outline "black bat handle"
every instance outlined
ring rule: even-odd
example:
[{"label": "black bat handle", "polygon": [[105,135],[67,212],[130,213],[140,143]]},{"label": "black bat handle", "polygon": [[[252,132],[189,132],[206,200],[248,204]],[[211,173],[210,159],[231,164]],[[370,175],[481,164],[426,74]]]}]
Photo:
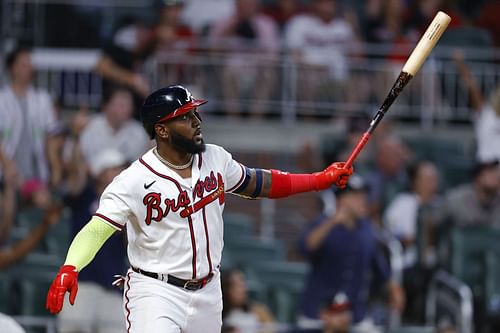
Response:
[{"label": "black bat handle", "polygon": [[363,135],[349,157],[345,164],[346,169],[350,167],[369,139],[371,135],[385,115],[388,110],[400,93],[410,80],[413,76],[406,72],[401,71],[398,77],[382,105],[375,115],[371,121],[368,129]]}]

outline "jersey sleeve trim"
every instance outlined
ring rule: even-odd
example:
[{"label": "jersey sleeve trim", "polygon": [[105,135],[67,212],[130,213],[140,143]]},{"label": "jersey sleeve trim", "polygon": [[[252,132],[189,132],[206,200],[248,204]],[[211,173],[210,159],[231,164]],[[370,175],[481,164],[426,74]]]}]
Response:
[{"label": "jersey sleeve trim", "polygon": [[123,229],[123,226],[109,218],[101,214],[97,213],[95,213],[94,216],[105,222],[110,225],[114,228],[120,231]]},{"label": "jersey sleeve trim", "polygon": [[235,185],[228,190],[226,191],[228,192],[232,192],[236,189],[240,187],[243,182],[245,178],[246,173],[245,172],[243,165],[239,164],[241,169],[241,176],[239,180],[236,185]]}]

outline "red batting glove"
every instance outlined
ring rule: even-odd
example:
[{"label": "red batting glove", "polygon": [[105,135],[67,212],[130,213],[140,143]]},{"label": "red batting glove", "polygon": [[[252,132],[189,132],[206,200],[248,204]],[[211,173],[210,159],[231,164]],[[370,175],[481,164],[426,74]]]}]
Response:
[{"label": "red batting glove", "polygon": [[74,305],[75,300],[78,288],[77,280],[78,276],[78,272],[75,266],[69,265],[63,265],[60,269],[50,288],[49,289],[46,302],[46,309],[50,311],[53,315],[59,313],[62,309],[64,301],[64,297],[67,290],[71,293],[69,299],[71,305]]},{"label": "red batting glove", "polygon": [[345,162],[334,162],[324,170],[313,174],[315,178],[316,182],[317,190],[324,190],[328,188],[333,184],[342,189],[346,187],[349,177],[353,172],[353,167],[347,168],[349,169],[344,168]]}]

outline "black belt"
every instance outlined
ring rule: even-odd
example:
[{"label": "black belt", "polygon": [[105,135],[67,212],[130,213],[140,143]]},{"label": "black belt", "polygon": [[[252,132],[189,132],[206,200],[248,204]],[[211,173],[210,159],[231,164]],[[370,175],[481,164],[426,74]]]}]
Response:
[{"label": "black belt", "polygon": [[214,275],[212,272],[206,276],[200,279],[193,279],[187,280],[178,278],[169,274],[166,275],[145,271],[135,267],[131,267],[132,270],[143,275],[156,279],[164,281],[175,286],[180,287],[187,290],[194,291],[201,289],[208,284]]}]

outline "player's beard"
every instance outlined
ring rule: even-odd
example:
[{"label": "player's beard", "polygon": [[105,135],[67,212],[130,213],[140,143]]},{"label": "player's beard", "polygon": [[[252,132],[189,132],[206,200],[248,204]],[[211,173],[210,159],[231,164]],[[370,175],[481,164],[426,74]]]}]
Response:
[{"label": "player's beard", "polygon": [[194,154],[200,153],[205,151],[206,147],[205,142],[204,144],[203,138],[200,143],[196,143],[194,139],[190,139],[184,136],[179,134],[175,131],[171,130],[170,137],[170,141],[173,147],[178,150],[185,153]]}]

